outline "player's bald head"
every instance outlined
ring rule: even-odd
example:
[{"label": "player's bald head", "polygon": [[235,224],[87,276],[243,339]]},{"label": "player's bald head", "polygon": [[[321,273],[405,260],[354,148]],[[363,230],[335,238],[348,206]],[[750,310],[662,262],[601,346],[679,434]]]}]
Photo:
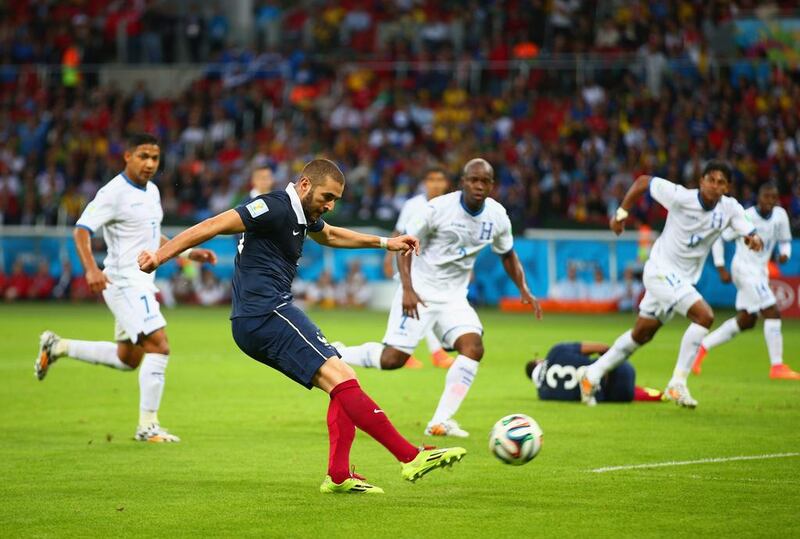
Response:
[{"label": "player's bald head", "polygon": [[462,172],[464,176],[468,176],[471,172],[475,171],[486,172],[489,176],[494,177],[494,172],[493,168],[489,162],[482,158],[474,158],[467,162],[464,166]]},{"label": "player's bald head", "polygon": [[342,185],[345,183],[345,178],[343,173],[333,161],[326,159],[314,159],[305,165],[301,173],[301,177],[307,177],[311,182],[312,186],[317,186],[323,184],[328,178]]}]

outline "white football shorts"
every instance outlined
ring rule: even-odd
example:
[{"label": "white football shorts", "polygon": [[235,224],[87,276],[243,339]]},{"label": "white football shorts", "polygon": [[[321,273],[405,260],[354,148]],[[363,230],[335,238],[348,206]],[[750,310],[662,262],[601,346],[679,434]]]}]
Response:
[{"label": "white football shorts", "polygon": [[418,305],[418,311],[420,318],[416,319],[403,315],[402,308],[402,299],[403,295],[402,286],[398,286],[392,303],[383,344],[411,354],[430,328],[435,332],[446,349],[452,349],[458,338],[469,333],[483,334],[482,324],[477,314],[464,296],[459,297],[445,303],[426,302],[428,306]]},{"label": "white football shorts", "polygon": [[732,275],[733,282],[737,290],[735,305],[737,311],[745,311],[749,313],[757,313],[764,309],[774,306],[777,302],[775,295],[769,286],[768,276],[751,273],[747,273],[734,271]]},{"label": "white football shorts", "polygon": [[136,344],[140,334],[148,335],[166,326],[166,321],[160,311],[160,306],[153,292],[146,289],[134,287],[119,287],[112,285],[107,285],[102,294],[105,302],[115,317],[115,341],[122,341],[129,340]]},{"label": "white football shorts", "polygon": [[643,282],[645,289],[645,294],[639,305],[639,316],[658,320],[662,323],[669,321],[676,312],[684,316],[697,301],[703,299],[695,287],[678,273],[670,269],[663,269],[649,263],[645,265],[643,276]]}]

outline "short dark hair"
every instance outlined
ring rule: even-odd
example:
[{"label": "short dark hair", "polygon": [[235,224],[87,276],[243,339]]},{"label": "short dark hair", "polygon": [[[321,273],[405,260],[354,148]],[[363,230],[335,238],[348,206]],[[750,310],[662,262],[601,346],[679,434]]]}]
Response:
[{"label": "short dark hair", "polygon": [[127,148],[130,149],[146,144],[160,146],[158,139],[154,136],[148,133],[133,133],[127,137]]},{"label": "short dark hair", "polygon": [[341,184],[345,184],[345,178],[343,173],[337,165],[333,161],[326,159],[314,159],[305,165],[301,173],[301,177],[307,177],[314,186],[322,184],[328,177]]},{"label": "short dark hair", "polygon": [[438,165],[431,165],[425,169],[423,175],[423,179],[427,178],[430,174],[439,173],[445,176],[449,180],[449,176],[447,172],[443,166],[436,164]]},{"label": "short dark hair", "polygon": [[702,173],[702,177],[714,171],[718,171],[722,173],[725,177],[729,183],[732,179],[733,174],[732,167],[727,162],[720,160],[710,160],[705,166]]},{"label": "short dark hair", "polygon": [[761,195],[763,192],[773,190],[777,192],[779,191],[777,184],[773,181],[767,181],[760,186],[758,190],[758,194]]}]

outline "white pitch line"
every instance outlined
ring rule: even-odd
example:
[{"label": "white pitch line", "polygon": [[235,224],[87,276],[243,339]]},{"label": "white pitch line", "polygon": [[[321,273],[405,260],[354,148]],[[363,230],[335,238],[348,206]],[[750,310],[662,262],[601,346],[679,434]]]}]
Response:
[{"label": "white pitch line", "polygon": [[800,456],[799,452],[792,452],[790,453],[783,453],[743,456],[739,456],[701,459],[685,461],[674,461],[644,464],[604,467],[588,470],[594,473],[602,473],[616,471],[665,467],[726,462],[735,461],[758,460],[780,458],[795,457]]}]

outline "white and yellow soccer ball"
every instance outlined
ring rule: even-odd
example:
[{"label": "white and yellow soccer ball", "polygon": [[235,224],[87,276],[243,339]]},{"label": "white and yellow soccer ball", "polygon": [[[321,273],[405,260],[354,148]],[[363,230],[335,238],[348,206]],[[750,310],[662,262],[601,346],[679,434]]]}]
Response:
[{"label": "white and yellow soccer ball", "polygon": [[498,459],[507,464],[518,466],[527,463],[537,456],[542,446],[543,431],[534,419],[526,415],[517,413],[508,415],[496,422],[491,431],[489,439],[489,449]]}]

